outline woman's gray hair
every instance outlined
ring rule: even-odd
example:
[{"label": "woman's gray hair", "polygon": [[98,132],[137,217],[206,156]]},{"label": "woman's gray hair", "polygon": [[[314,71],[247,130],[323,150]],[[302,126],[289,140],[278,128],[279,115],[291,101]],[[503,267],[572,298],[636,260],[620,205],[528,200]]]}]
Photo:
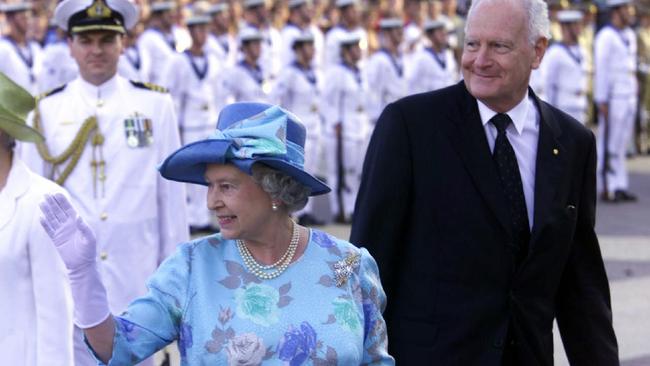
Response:
[{"label": "woman's gray hair", "polygon": [[252,168],[252,177],[257,184],[275,200],[281,201],[286,207],[290,214],[304,208],[307,202],[312,189],[299,182],[292,177],[276,169],[270,167],[261,163],[255,163]]},{"label": "woman's gray hair", "polygon": [[[510,0],[511,3],[521,5],[528,16],[528,40],[531,45],[535,44],[539,38],[545,38],[550,41],[550,22],[548,12],[548,7],[546,2],[542,0]],[[474,11],[480,4],[498,1],[503,1],[501,0],[474,0],[472,3],[467,15],[467,21],[465,31],[467,33],[467,27],[469,24],[469,20],[473,14]],[[481,14],[475,14],[479,16]]]}]

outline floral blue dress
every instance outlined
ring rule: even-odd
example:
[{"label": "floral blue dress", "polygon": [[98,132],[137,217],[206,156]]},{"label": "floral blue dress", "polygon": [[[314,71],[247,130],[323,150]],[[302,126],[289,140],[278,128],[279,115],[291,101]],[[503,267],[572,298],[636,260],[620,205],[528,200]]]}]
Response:
[{"label": "floral blue dress", "polygon": [[317,230],[311,230],[309,242],[303,255],[276,279],[262,281],[248,272],[243,263],[234,241],[222,239],[219,233],[181,245],[160,267],[148,282],[149,294],[132,302],[125,313],[115,318],[116,330],[112,358],[108,365],[133,365],[177,339],[182,365],[394,365],[394,360],[387,352],[386,326],[382,314],[386,300],[380,281],[376,263],[366,250]]}]

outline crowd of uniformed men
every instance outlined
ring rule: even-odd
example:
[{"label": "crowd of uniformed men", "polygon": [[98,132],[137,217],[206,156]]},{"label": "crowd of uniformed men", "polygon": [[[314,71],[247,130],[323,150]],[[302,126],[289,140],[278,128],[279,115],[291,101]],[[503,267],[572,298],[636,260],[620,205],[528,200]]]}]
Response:
[{"label": "crowd of uniformed men", "polygon": [[[219,111],[226,104],[237,101],[259,101],[277,103],[300,116],[308,131],[306,168],[327,180],[334,189],[330,199],[332,218],[340,222],[350,222],[365,151],[375,121],[387,103],[409,94],[439,89],[459,81],[466,1],[446,0],[399,0],[379,1],[357,0],[236,0],[214,2],[200,1],[139,1],[139,22],[128,32],[117,72],[129,80],[164,86],[173,97],[176,121],[183,145],[200,139],[214,131]],[[545,56],[541,67],[532,74],[530,85],[539,96],[584,123],[599,126],[599,176],[601,199],[614,202],[636,200],[627,188],[626,155],[647,152],[649,99],[646,84],[650,70],[650,6],[625,0],[608,0],[600,2],[549,2],[554,41]],[[68,49],[67,34],[51,19],[55,1],[22,2],[11,1],[1,4],[0,70],[35,95],[41,95],[44,102],[78,75],[78,68]],[[201,229],[211,225],[202,187],[187,187],[188,221],[192,227]],[[136,114],[133,124],[125,125],[125,133],[132,133],[131,144],[146,144],[135,137],[144,130]],[[309,205],[301,214],[302,223],[313,224],[319,222]],[[49,113],[40,107],[40,115]]]}]

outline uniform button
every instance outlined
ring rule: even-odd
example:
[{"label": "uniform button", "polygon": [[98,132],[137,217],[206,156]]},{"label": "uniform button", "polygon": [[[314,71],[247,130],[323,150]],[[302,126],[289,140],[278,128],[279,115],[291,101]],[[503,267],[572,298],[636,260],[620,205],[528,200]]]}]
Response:
[{"label": "uniform button", "polygon": [[104,261],[108,258],[108,253],[104,251],[100,253],[100,258],[103,262]]},{"label": "uniform button", "polygon": [[97,107],[102,107],[104,105],[104,101],[102,99],[98,99],[100,100],[97,100]]},{"label": "uniform button", "polygon": [[100,219],[103,221],[107,220],[108,216],[109,215],[105,212],[104,212],[100,214]]}]

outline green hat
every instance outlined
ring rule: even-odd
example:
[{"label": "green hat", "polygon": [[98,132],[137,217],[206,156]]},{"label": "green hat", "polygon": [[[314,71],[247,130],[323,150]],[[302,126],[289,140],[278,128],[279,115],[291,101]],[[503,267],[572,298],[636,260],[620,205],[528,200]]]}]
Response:
[{"label": "green hat", "polygon": [[43,136],[33,128],[29,127],[25,121],[27,115],[35,106],[35,100],[27,91],[8,78],[4,73],[0,72],[0,130],[8,134],[17,140],[33,142],[39,142],[43,140]]}]

